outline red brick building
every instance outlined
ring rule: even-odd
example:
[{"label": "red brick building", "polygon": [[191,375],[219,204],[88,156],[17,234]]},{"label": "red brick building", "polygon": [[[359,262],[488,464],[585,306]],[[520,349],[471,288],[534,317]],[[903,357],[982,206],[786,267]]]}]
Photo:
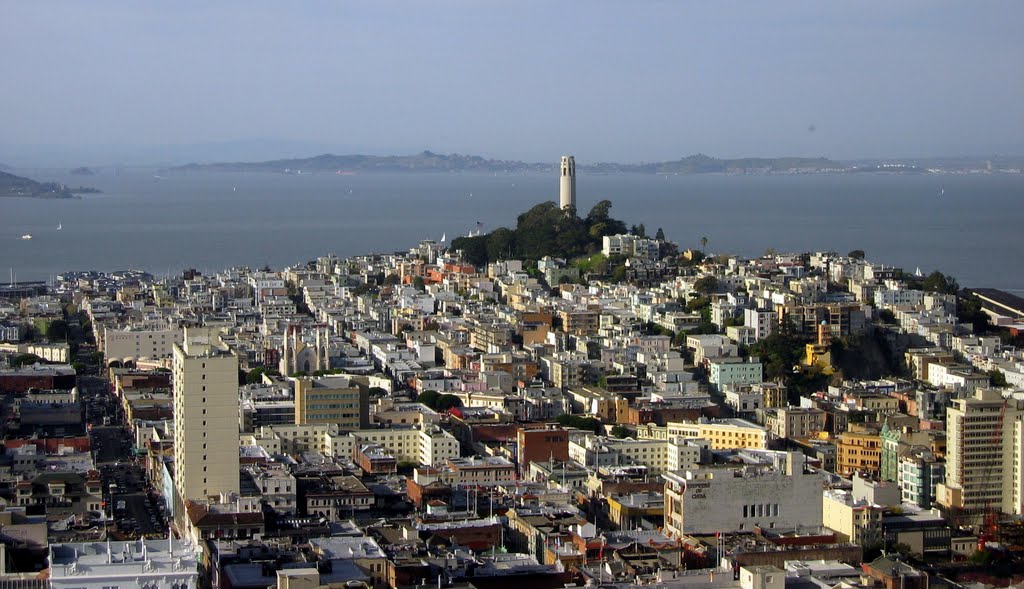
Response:
[{"label": "red brick building", "polygon": [[517,462],[522,474],[531,461],[543,462],[553,459],[561,461],[569,460],[568,445],[569,440],[568,431],[557,424],[536,424],[519,426],[516,437]]}]

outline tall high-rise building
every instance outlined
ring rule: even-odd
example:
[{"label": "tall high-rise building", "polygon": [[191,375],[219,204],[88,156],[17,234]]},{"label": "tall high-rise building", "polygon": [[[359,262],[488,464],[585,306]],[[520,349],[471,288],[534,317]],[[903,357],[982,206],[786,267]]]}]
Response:
[{"label": "tall high-rise building", "polygon": [[575,162],[573,156],[562,156],[560,167],[560,209],[565,210],[571,208],[575,209],[576,205],[576,185]]},{"label": "tall high-rise building", "polygon": [[218,333],[208,329],[195,330],[186,328],[182,344],[173,345],[173,373],[175,486],[179,508],[186,500],[203,500],[220,495],[239,492],[239,431],[238,359],[221,341]]},{"label": "tall high-rise building", "polygon": [[953,400],[953,406],[947,409],[947,439],[945,481],[937,490],[936,502],[953,510],[962,523],[981,523],[987,510],[994,510],[1009,514],[1019,514],[1024,507],[1022,503],[1022,485],[1024,481],[1022,454],[1024,442],[1024,403],[1012,397],[1005,399],[997,389],[977,389],[972,397]]}]

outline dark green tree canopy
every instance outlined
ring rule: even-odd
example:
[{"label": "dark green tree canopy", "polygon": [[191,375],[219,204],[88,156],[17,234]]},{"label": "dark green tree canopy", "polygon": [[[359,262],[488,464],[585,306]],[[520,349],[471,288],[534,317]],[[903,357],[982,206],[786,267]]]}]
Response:
[{"label": "dark green tree canopy", "polygon": [[516,229],[500,228],[486,235],[458,238],[452,241],[452,249],[461,250],[466,261],[478,266],[502,259],[520,259],[536,261],[546,256],[571,259],[596,253],[601,249],[603,236],[627,233],[626,224],[610,217],[611,201],[603,200],[595,205],[585,219],[580,219],[574,212],[560,209],[556,203],[548,201],[538,204],[518,216]]}]

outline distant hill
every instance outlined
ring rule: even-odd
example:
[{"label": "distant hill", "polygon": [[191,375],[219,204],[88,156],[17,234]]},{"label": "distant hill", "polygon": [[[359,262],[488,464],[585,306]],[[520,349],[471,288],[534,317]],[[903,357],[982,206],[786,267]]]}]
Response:
[{"label": "distant hill", "polygon": [[101,191],[96,189],[84,187],[72,188],[62,184],[51,182],[40,182],[27,178],[0,171],[0,197],[53,198],[57,199],[74,198],[76,193],[96,193]]},{"label": "distant hill", "polygon": [[732,173],[739,174],[762,173],[786,173],[836,171],[844,171],[848,168],[843,164],[824,158],[783,157],[777,158],[744,158],[722,159],[699,154],[672,161],[637,164],[602,163],[586,166],[591,172],[622,172],[670,174]]},{"label": "distant hill", "polygon": [[[551,172],[557,169],[556,163],[529,163],[518,161],[488,159],[477,156],[454,154],[446,155],[425,151],[416,155],[402,156],[340,155],[325,154],[307,158],[286,159],[257,162],[241,162],[198,164],[194,163],[168,169],[176,172],[201,171],[305,173],[388,172],[443,172],[464,171],[495,172]],[[720,159],[702,155],[693,155],[679,160],[644,164],[601,163],[577,166],[581,172],[604,173],[695,174],[702,173],[780,173],[845,171],[847,166],[825,158],[801,158],[797,157]]]},{"label": "distant hill", "polygon": [[91,168],[82,166],[84,167],[77,167],[71,170],[70,169],[70,173],[76,175],[89,175],[87,176],[95,175],[95,172]]},{"label": "distant hill", "polygon": [[307,158],[285,159],[260,162],[243,162],[198,164],[194,163],[168,169],[171,171],[276,172],[293,173],[382,172],[428,172],[473,171],[489,172],[504,171],[546,171],[554,169],[554,164],[531,164],[515,161],[495,160],[474,156],[456,154],[444,155],[425,151],[415,155],[400,156],[344,155],[325,154]]}]

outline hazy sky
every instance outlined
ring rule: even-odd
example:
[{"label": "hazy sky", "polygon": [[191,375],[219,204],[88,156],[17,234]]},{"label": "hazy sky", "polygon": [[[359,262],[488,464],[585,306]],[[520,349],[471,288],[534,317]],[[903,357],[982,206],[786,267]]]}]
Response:
[{"label": "hazy sky", "polygon": [[701,152],[717,156],[796,155],[839,157],[1024,153],[1024,2],[862,1],[853,2],[597,1],[272,2],[52,2],[0,0],[0,143],[9,145],[188,144],[269,138],[354,152],[405,153],[426,149],[530,160],[550,160],[562,153],[575,153],[579,160],[651,161]]}]

